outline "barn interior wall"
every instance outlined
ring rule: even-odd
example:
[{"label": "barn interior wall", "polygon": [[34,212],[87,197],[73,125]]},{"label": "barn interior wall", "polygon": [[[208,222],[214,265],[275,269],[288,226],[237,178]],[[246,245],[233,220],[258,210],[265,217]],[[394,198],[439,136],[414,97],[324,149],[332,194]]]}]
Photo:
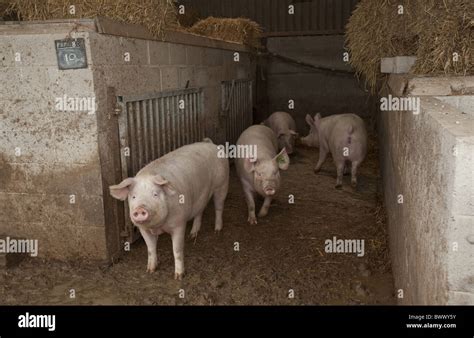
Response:
[{"label": "barn interior wall", "polygon": [[[326,69],[327,70],[317,70],[308,66],[300,65],[270,56],[264,59],[265,79],[262,85],[266,85],[268,98],[267,106],[260,110],[257,119],[263,119],[274,111],[288,111],[295,118],[298,130],[305,132],[308,128],[305,122],[305,114],[313,115],[319,112],[324,116],[333,114],[354,113],[366,118],[370,116],[371,112],[368,108],[369,96],[351,72],[351,67],[343,60],[344,46],[344,35],[322,35],[315,36],[267,37],[267,47],[269,52],[278,54],[291,59],[300,61],[307,64]],[[294,108],[290,109],[288,100],[294,100]],[[333,69],[340,72],[329,71]]]},{"label": "barn interior wall", "polygon": [[471,88],[474,78],[414,78],[409,80],[402,76],[391,75],[390,92],[384,93],[403,97],[403,89],[407,90],[406,95],[421,98],[421,111],[418,115],[408,112],[381,111],[379,121],[380,151],[384,188],[385,204],[388,216],[389,239],[396,290],[401,304],[474,304],[474,276],[471,269],[474,256],[473,240],[474,230],[474,154],[474,124],[473,95],[458,96],[451,88]]},{"label": "barn interior wall", "polygon": [[[117,127],[114,112],[115,95],[145,94],[186,87],[204,87],[204,110],[203,123],[206,136],[218,143],[225,141],[225,117],[221,117],[221,82],[225,80],[255,78],[255,62],[251,54],[241,45],[219,48],[224,42],[203,38],[189,37],[195,44],[186,44],[187,36],[180,35],[181,43],[173,43],[142,38],[132,38],[98,33],[93,20],[84,20],[79,29],[73,23],[45,22],[18,25],[14,24],[0,27],[0,75],[8,80],[8,85],[0,87],[0,206],[0,235],[39,240],[39,256],[67,260],[83,258],[105,261],[113,260],[121,251],[119,230],[123,207],[109,198],[107,186],[121,180]],[[88,62],[87,69],[59,70],[54,41],[69,37],[84,38]],[[56,99],[63,98],[94,98],[97,110],[92,114],[86,111],[57,111]],[[125,53],[129,53],[130,60],[125,61]],[[236,62],[235,51],[240,53]],[[18,52],[22,60],[16,60]]]},{"label": "barn interior wall", "polygon": [[[55,40],[63,39],[70,29],[62,31],[56,26],[40,32],[48,34],[29,34],[19,30],[9,35],[0,35],[0,78],[7,79],[0,88],[0,155],[0,235],[38,240],[39,256],[72,259],[79,257],[102,259],[106,258],[102,196],[101,175],[97,137],[98,130],[95,115],[84,111],[61,111],[56,108],[56,98],[94,97],[94,87],[92,73],[89,68],[63,71],[59,70],[54,45]],[[73,33],[74,37],[83,38],[88,41],[88,33]]]},{"label": "barn interior wall", "polygon": [[[96,81],[97,95],[104,99],[106,87],[111,87],[115,88],[117,95],[128,95],[143,94],[163,91],[196,87],[203,88],[205,109],[202,122],[206,136],[219,143],[225,140],[224,120],[220,117],[221,107],[221,82],[236,79],[255,79],[255,63],[254,58],[250,53],[239,51],[238,61],[235,61],[235,50],[152,40],[119,37],[110,35],[94,34],[91,40],[91,47],[94,66],[94,77]],[[130,61],[124,61],[124,53],[130,53]]]}]

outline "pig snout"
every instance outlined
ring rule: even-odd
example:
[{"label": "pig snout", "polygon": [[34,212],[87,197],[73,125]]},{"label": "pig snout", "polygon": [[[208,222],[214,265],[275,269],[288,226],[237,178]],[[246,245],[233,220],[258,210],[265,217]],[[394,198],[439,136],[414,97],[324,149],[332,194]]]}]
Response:
[{"label": "pig snout", "polygon": [[270,182],[264,182],[263,186],[263,190],[264,194],[268,196],[272,196],[275,195],[277,187],[277,183],[273,181],[268,181]]},{"label": "pig snout", "polygon": [[267,196],[271,196],[275,194],[276,190],[275,192],[275,189],[271,188],[268,188],[264,189],[264,191]]},{"label": "pig snout", "polygon": [[132,221],[140,224],[145,222],[150,218],[150,214],[149,213],[145,208],[141,207],[136,207],[131,214]]}]

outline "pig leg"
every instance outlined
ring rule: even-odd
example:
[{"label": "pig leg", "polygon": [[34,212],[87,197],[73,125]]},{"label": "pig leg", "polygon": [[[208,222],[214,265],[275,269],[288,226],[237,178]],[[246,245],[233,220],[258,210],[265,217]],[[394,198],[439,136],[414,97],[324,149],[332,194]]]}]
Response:
[{"label": "pig leg", "polygon": [[157,243],[158,235],[156,235],[152,234],[149,230],[144,229],[141,227],[139,227],[139,230],[146,243],[147,247],[148,255],[147,272],[151,273],[155,271],[157,266]]},{"label": "pig leg", "polygon": [[179,224],[178,223],[176,229],[175,227],[171,233],[173,251],[175,263],[175,279],[180,280],[184,277],[184,242],[185,234],[186,222],[183,222]]},{"label": "pig leg", "polygon": [[343,176],[345,161],[339,161],[337,162],[336,163],[337,174],[336,185],[336,189],[340,189],[342,188]]},{"label": "pig leg", "polygon": [[190,233],[190,237],[194,239],[196,239],[201,226],[202,218],[202,211],[201,213],[195,216],[193,221],[193,225]]},{"label": "pig leg", "polygon": [[224,203],[227,195],[228,189],[228,184],[225,184],[224,186],[216,190],[213,197],[215,209],[215,232],[218,233],[222,230],[223,226],[223,215]]},{"label": "pig leg", "polygon": [[344,175],[349,175],[351,171],[350,170],[348,163],[346,161],[344,168]]},{"label": "pig leg", "polygon": [[261,217],[265,217],[268,213],[269,208],[272,200],[272,198],[267,196],[266,198],[265,196],[264,202],[259,212],[258,216]]},{"label": "pig leg", "polygon": [[320,145],[319,154],[319,159],[314,170],[315,173],[318,173],[322,166],[327,156],[328,152],[328,151],[325,147],[321,146]]},{"label": "pig leg", "polygon": [[351,185],[355,190],[357,187],[357,171],[359,164],[359,162],[355,161],[352,162],[351,177]]},{"label": "pig leg", "polygon": [[247,188],[246,183],[243,183],[244,187],[244,192],[246,201],[248,208],[248,222],[251,224],[257,224],[257,221],[255,213],[255,207],[254,194],[252,190],[248,187]]}]

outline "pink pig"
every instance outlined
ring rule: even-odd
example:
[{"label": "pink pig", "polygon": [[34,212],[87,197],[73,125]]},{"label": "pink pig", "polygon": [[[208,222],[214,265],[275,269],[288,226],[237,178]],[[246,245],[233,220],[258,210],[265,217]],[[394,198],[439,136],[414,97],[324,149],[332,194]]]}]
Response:
[{"label": "pink pig", "polygon": [[314,170],[317,174],[330,151],[337,169],[337,175],[336,188],[341,188],[343,175],[346,163],[351,163],[351,184],[355,189],[357,186],[357,169],[363,161],[366,155],[367,149],[367,132],[363,120],[358,116],[354,114],[343,114],[333,115],[323,118],[318,112],[313,119],[310,115],[306,115],[306,120],[311,129],[309,134],[301,139],[302,144],[315,147],[319,147],[319,160]]},{"label": "pink pig", "polygon": [[181,279],[184,274],[184,245],[186,222],[194,218],[191,233],[191,237],[196,237],[201,225],[202,214],[212,195],[214,199],[215,211],[215,232],[221,231],[223,224],[222,218],[224,203],[228,191],[229,171],[229,164],[227,158],[219,158],[217,146],[208,142],[199,142],[184,146],[165,155],[147,165],[139,171],[135,177],[127,178],[117,185],[110,186],[110,192],[113,197],[120,200],[128,199],[129,208],[131,221],[138,227],[146,243],[148,251],[148,257],[147,272],[155,272],[157,265],[157,239],[160,234],[167,233],[171,234],[175,265],[175,279]]}]

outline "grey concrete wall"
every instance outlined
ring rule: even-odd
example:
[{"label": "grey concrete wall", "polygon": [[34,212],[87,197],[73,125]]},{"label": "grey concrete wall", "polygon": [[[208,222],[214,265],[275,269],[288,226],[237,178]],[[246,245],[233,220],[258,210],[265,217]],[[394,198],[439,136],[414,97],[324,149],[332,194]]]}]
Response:
[{"label": "grey concrete wall", "polygon": [[[20,237],[39,240],[39,256],[66,260],[80,258],[108,261],[113,260],[121,249],[119,233],[123,208],[116,201],[110,202],[107,188],[121,179],[118,142],[117,122],[113,112],[116,95],[143,94],[184,87],[189,79],[189,87],[197,86],[204,87],[204,97],[206,134],[219,142],[224,138],[223,120],[219,118],[221,93],[220,81],[241,78],[255,78],[255,64],[243,46],[199,37],[188,37],[182,34],[177,35],[182,43],[173,43],[140,38],[128,38],[97,33],[96,29],[115,29],[108,21],[99,26],[92,20],[82,20],[80,26],[73,23],[55,22],[10,24],[0,26],[0,76],[8,84],[0,88],[0,236]],[[62,71],[58,69],[54,41],[68,36],[85,38],[89,68]],[[95,114],[84,112],[58,112],[55,108],[56,97],[95,98],[97,106]],[[240,51],[240,62],[234,62],[232,44]],[[124,60],[124,52],[130,53],[130,63]],[[21,54],[21,61],[15,61],[16,52]],[[69,203],[73,194],[76,203]]]},{"label": "grey concrete wall", "polygon": [[[216,142],[223,142],[225,137],[224,119],[219,118],[221,107],[221,82],[236,79],[255,79],[255,61],[250,53],[239,51],[239,62],[234,61],[235,50],[230,49],[216,48],[187,44],[118,37],[110,35],[91,34],[91,46],[94,77],[99,102],[104,102],[105,91],[108,86],[114,87],[118,95],[128,95],[149,93],[177,89],[184,89],[189,80],[189,87],[201,87],[204,91],[205,110],[202,123],[205,127],[206,135]],[[126,52],[130,53],[131,58],[130,62],[125,62],[122,55]]]},{"label": "grey concrete wall", "polygon": [[[472,108],[474,96],[464,95],[462,99],[456,98],[457,94],[450,90],[459,78],[410,78],[392,75],[389,82],[391,90],[383,95],[420,97],[422,110],[418,115],[408,112],[384,111],[380,113],[379,126],[381,163],[384,185],[385,204],[387,208],[390,245],[396,290],[403,289],[403,298],[399,298],[400,304],[474,304],[474,120]],[[462,78],[466,88],[472,87],[474,78]],[[403,195],[403,203],[399,203],[399,195]],[[464,103],[451,106],[454,101]]]},{"label": "grey concrete wall", "polygon": [[[3,84],[0,89],[0,234],[39,240],[39,255],[69,259],[77,256],[100,259],[106,259],[102,197],[101,174],[98,149],[96,116],[80,111],[62,112],[55,109],[56,98],[65,95],[69,97],[95,97],[92,72],[88,69],[62,71],[58,69],[54,45],[54,39],[63,39],[71,27],[44,34],[27,34],[0,35],[0,76]],[[88,39],[87,33],[73,33],[73,37],[82,37]],[[75,197],[75,203],[70,203],[71,195]],[[21,61],[14,60],[19,54]]]},{"label": "grey concrete wall", "polygon": [[[338,71],[351,71],[350,67],[343,60],[344,46],[344,35],[329,35],[327,36],[270,37],[267,40],[267,49],[271,52],[315,66],[336,70],[335,72],[327,71],[318,71],[312,68],[270,57],[265,59],[264,65],[265,79],[260,84],[267,87],[268,103],[260,106],[258,118],[262,119],[274,111],[280,110],[287,111],[292,114],[296,121],[297,127],[303,134],[309,129],[305,122],[305,115],[320,112],[323,116],[351,112],[368,118],[371,113],[368,108],[369,96],[363,89],[353,74],[337,72]],[[289,110],[288,103],[290,99],[294,100],[295,106],[293,110]]]}]

